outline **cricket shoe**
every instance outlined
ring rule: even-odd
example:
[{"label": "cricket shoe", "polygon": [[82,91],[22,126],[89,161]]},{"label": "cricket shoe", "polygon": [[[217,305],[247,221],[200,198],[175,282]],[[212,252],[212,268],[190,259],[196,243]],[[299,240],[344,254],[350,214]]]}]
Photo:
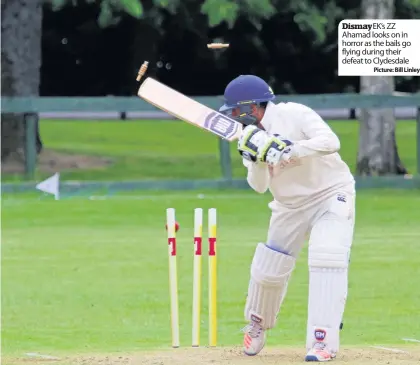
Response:
[{"label": "cricket shoe", "polygon": [[261,327],[259,323],[255,321],[251,321],[249,325],[248,325],[243,329],[244,335],[244,345],[243,350],[246,355],[250,356],[254,356],[258,354],[264,347],[266,340],[266,336],[265,329]]},{"label": "cricket shoe", "polygon": [[331,353],[326,347],[326,344],[323,342],[315,342],[314,346],[308,352],[305,358],[306,363],[307,362],[323,362],[330,361],[335,358],[335,354]]}]

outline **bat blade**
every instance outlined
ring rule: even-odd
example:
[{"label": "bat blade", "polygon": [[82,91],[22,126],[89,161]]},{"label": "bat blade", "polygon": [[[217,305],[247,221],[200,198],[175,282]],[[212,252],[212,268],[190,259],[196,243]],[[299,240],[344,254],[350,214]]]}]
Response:
[{"label": "bat blade", "polygon": [[179,119],[203,129],[231,142],[239,138],[242,130],[242,125],[238,122],[192,99],[156,80],[149,76],[142,84],[138,91],[138,96],[158,108]]}]

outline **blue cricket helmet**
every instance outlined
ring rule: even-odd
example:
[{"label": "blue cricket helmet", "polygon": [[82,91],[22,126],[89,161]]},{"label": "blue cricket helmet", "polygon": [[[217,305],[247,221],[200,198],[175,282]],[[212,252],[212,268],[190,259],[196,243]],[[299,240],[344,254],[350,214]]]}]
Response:
[{"label": "blue cricket helmet", "polygon": [[[275,99],[275,96],[271,88],[264,80],[257,76],[253,75],[240,75],[240,76],[231,81],[227,86],[224,93],[225,104],[219,109],[220,112],[233,118],[246,125],[253,124],[258,120],[252,115],[252,110],[251,105],[270,101]],[[241,115],[233,117],[232,112],[234,108],[239,108]]]}]

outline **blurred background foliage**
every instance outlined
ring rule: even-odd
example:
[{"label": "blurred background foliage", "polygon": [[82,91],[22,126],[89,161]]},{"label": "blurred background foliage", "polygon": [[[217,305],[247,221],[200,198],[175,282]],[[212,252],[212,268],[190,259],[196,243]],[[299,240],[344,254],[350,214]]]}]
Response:
[{"label": "blurred background foliage", "polygon": [[[134,96],[139,86],[135,80],[140,65],[146,60],[150,63],[148,75],[154,77],[187,95],[221,95],[229,81],[241,74],[255,74],[265,79],[277,94],[314,94],[352,92],[390,94],[396,92],[416,92],[420,90],[420,77],[337,77],[337,26],[343,19],[416,19],[420,18],[420,0],[139,0],[2,0],[2,96],[103,96],[107,95]],[[359,174],[407,174],[406,170],[399,157],[396,144],[396,125],[393,109],[365,111],[360,118],[360,132],[357,169]],[[24,114],[2,114],[2,161],[13,158],[23,163],[26,137]],[[36,119],[36,153],[41,153],[43,146],[39,130],[39,115],[33,115]],[[232,46],[223,50],[209,50],[206,45],[210,42],[228,42]]]},{"label": "blurred background foliage", "polygon": [[[43,61],[41,73],[41,95],[132,95],[136,87],[134,79],[138,68],[145,59],[151,62],[151,74],[185,93],[197,95],[220,95],[229,80],[242,73],[254,73],[270,81],[276,93],[316,93],[359,92],[359,77],[337,77],[337,25],[344,18],[360,18],[361,0],[355,0],[157,0],[47,0],[44,9],[43,34]],[[396,18],[420,18],[420,0],[396,0]],[[419,78],[399,77],[396,81],[396,90],[411,92],[419,89]],[[231,47],[223,51],[211,51],[206,48],[207,43],[214,41],[230,42]]]}]

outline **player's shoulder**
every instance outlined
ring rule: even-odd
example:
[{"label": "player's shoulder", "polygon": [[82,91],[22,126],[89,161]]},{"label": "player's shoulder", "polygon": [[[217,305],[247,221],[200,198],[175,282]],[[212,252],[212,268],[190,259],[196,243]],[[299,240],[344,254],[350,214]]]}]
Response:
[{"label": "player's shoulder", "polygon": [[322,118],[316,111],[309,107],[303,104],[292,102],[286,102],[284,103],[280,103],[276,105],[278,108],[278,115],[281,117],[285,117],[293,120],[303,128],[303,125],[317,123],[324,123]]},{"label": "player's shoulder", "polygon": [[280,102],[275,106],[278,111],[282,112],[282,111],[287,112],[291,112],[300,113],[298,112],[305,113],[316,113],[313,109],[303,104],[294,102]]}]

